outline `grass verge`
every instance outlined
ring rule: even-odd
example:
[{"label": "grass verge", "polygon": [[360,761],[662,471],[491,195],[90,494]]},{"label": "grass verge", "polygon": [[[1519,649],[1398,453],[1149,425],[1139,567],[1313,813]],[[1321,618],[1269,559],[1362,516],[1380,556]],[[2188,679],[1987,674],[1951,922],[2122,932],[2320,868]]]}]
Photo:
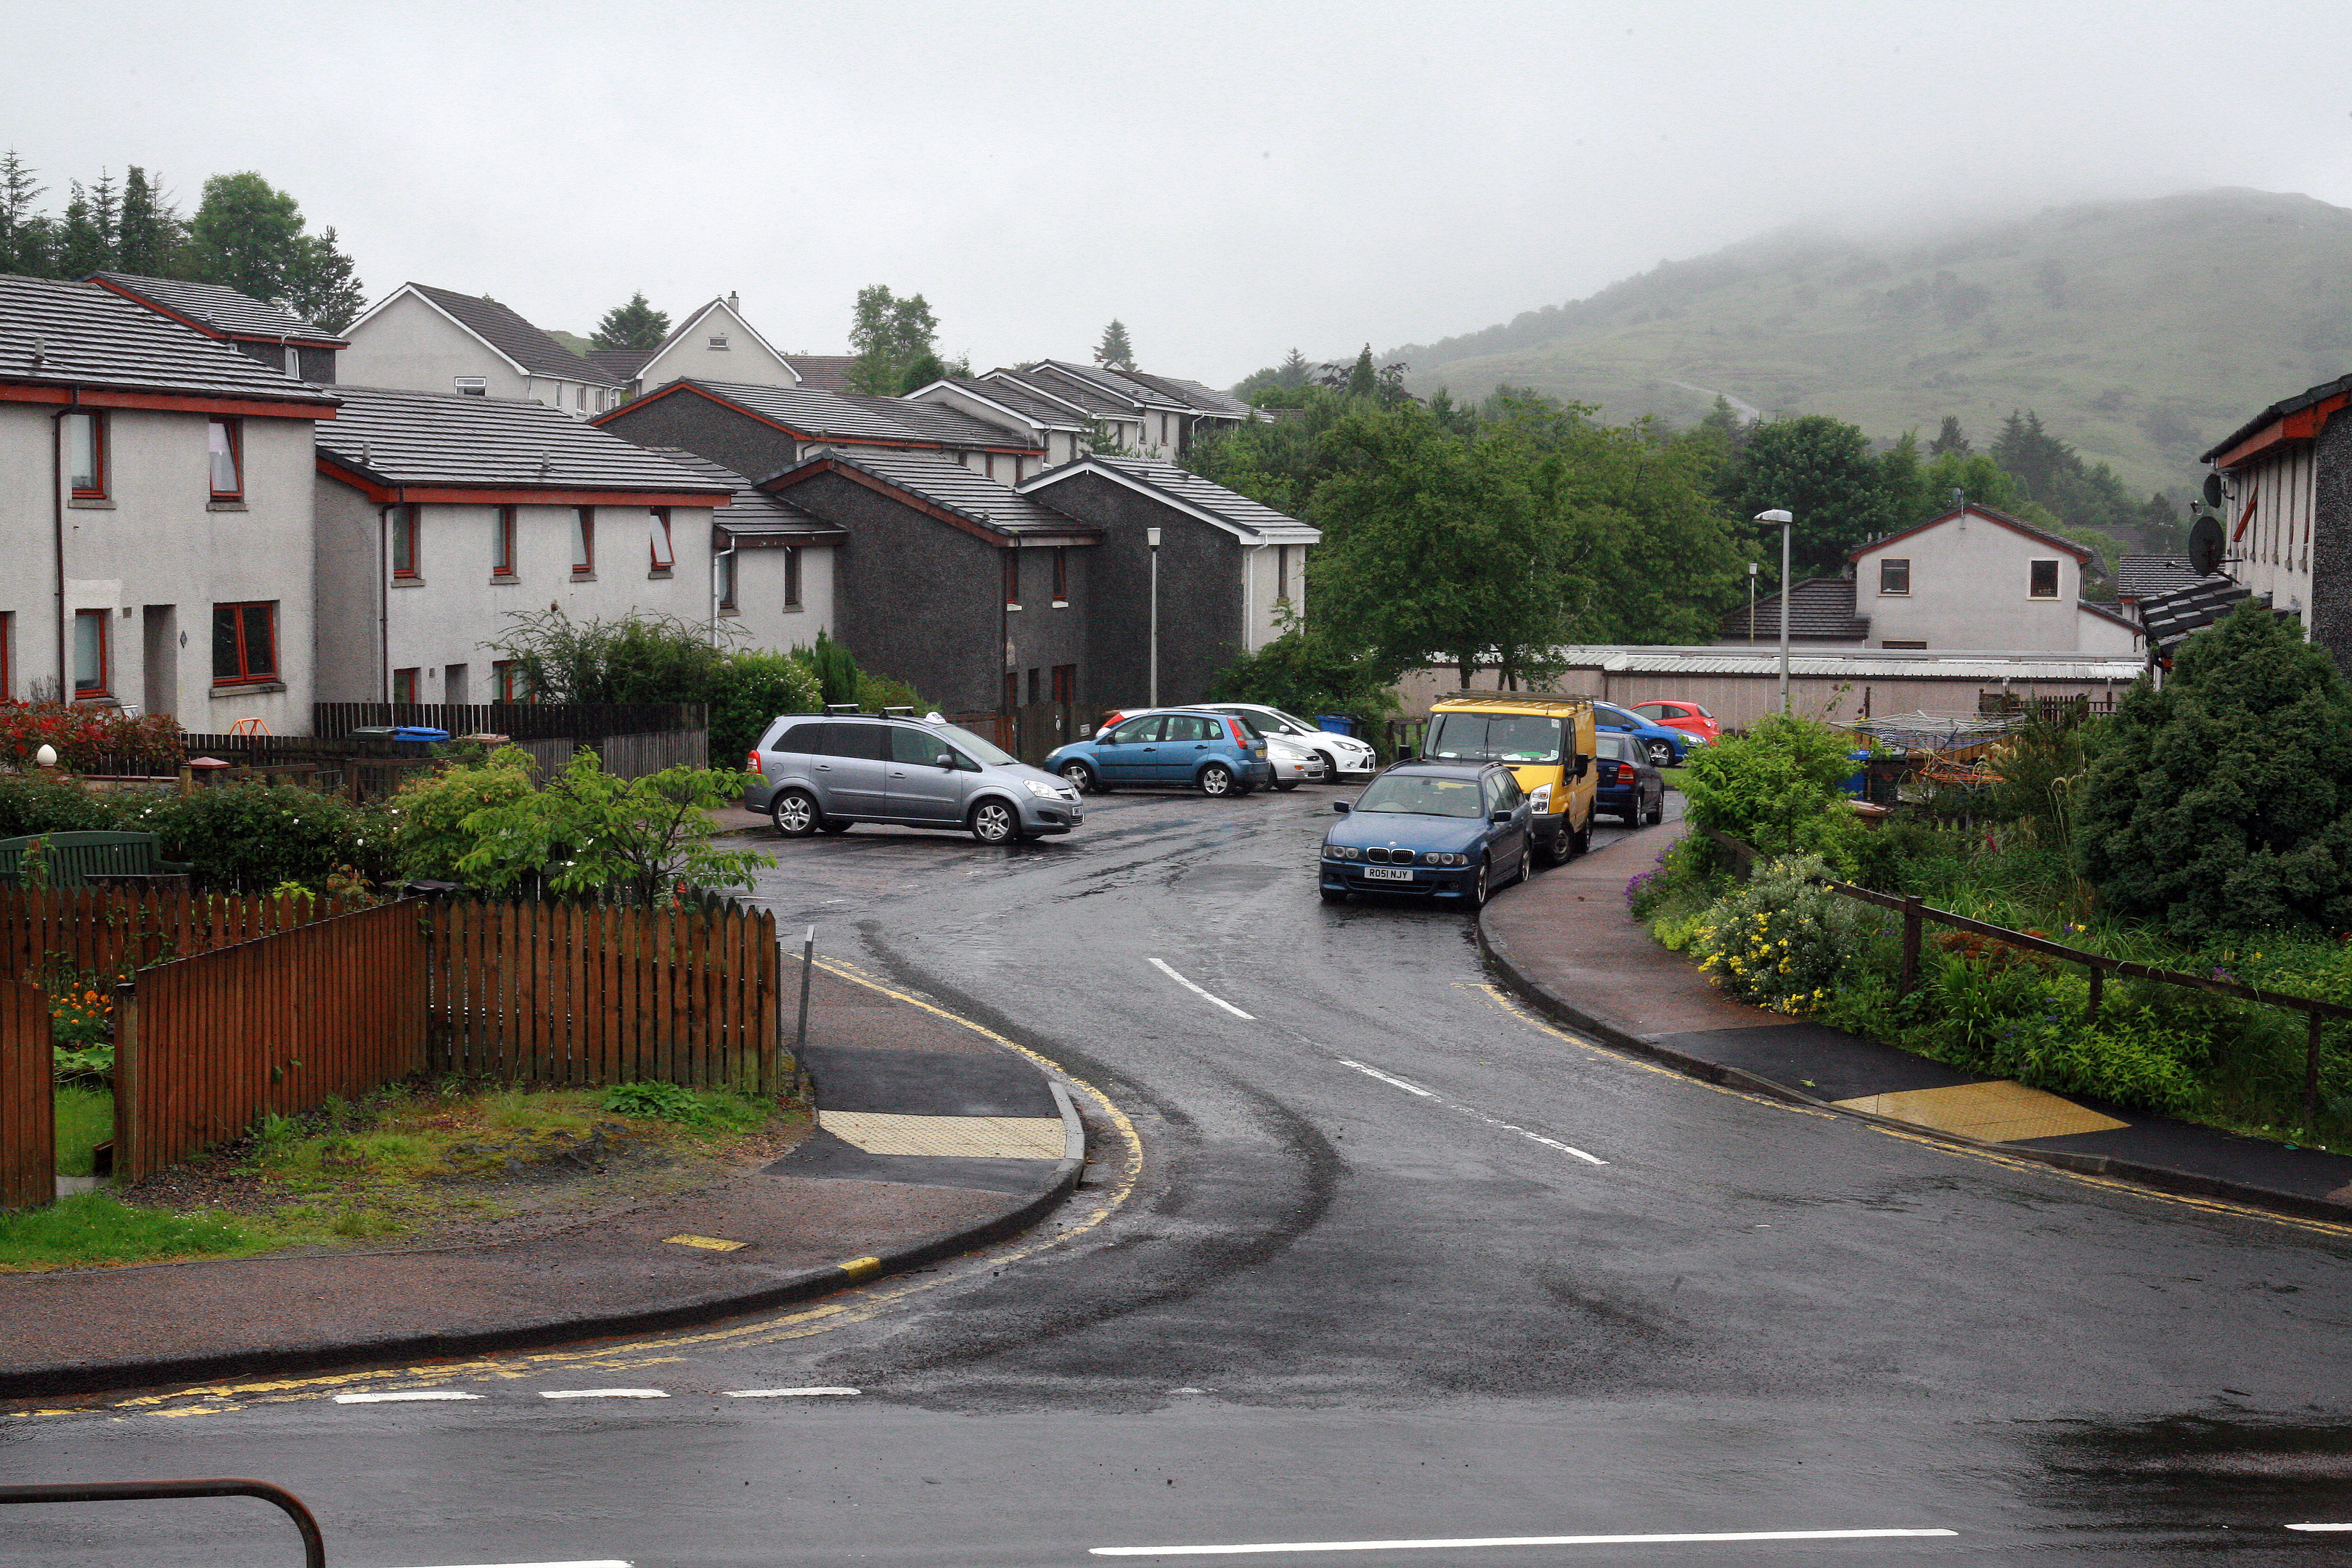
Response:
[{"label": "grass verge", "polygon": [[85,1176],[93,1174],[95,1146],[113,1137],[113,1096],[109,1089],[87,1084],[65,1084],[55,1090],[56,1169],[60,1175]]}]

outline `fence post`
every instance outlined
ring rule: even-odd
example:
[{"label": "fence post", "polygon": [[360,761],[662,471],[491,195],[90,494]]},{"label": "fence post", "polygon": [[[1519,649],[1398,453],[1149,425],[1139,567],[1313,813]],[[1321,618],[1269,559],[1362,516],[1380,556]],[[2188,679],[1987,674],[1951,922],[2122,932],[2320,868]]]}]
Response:
[{"label": "fence post", "polygon": [[114,986],[116,1042],[114,1084],[113,1176],[118,1185],[127,1185],[145,1175],[139,1131],[141,1098],[139,1005],[135,981],[121,981]]},{"label": "fence post", "polygon": [[809,1082],[805,1068],[804,1050],[807,1035],[814,947],[814,926],[810,925],[805,931],[802,971],[797,1028],[793,1055],[795,1085]]},{"label": "fence post", "polygon": [[2095,963],[2088,966],[2089,996],[2087,1013],[2087,1022],[2095,1026],[2098,1019],[2103,996],[2104,969]]},{"label": "fence post", "polygon": [[2307,1011],[2307,1049],[2303,1098],[2303,1131],[2306,1137],[2315,1130],[2322,1039],[2322,1016],[2315,1008]]},{"label": "fence post", "polygon": [[1907,995],[1916,984],[1920,949],[1922,921],[1921,910],[1922,900],[1919,895],[1907,895],[1904,901],[1901,967],[1898,994]]}]

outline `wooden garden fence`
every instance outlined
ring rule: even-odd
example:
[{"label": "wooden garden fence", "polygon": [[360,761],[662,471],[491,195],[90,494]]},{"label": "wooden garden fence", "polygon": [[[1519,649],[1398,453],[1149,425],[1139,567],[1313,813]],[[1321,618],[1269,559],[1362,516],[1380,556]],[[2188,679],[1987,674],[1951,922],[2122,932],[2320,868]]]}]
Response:
[{"label": "wooden garden fence", "polygon": [[9,976],[0,976],[0,1209],[47,1204],[55,1195],[54,1075],[51,1020],[47,997],[39,988]]},{"label": "wooden garden fence", "polygon": [[[1925,904],[1917,895],[1899,896],[1830,879],[1820,879],[1820,884],[1833,893],[1892,910],[1903,916],[1898,994],[1907,994],[1916,984],[1924,922],[1932,922],[1968,931],[2008,946],[2085,966],[2089,991],[2085,1022],[2096,1024],[2107,975],[2189,988],[2304,1013],[2307,1026],[2302,1109],[2305,1127],[2316,1122],[2324,1021],[2352,1019],[2352,1005],[2263,989],[2235,982],[2168,971],[2067,945]],[[1699,830],[1727,851],[1736,876],[1745,880],[1762,855],[1746,843],[1711,827]]]},{"label": "wooden garden fence", "polygon": [[137,968],[229,946],[343,913],[348,907],[335,900],[293,896],[200,895],[182,889],[131,892],[114,888],[44,889],[0,888],[0,975],[28,979],[59,959],[109,982]]}]

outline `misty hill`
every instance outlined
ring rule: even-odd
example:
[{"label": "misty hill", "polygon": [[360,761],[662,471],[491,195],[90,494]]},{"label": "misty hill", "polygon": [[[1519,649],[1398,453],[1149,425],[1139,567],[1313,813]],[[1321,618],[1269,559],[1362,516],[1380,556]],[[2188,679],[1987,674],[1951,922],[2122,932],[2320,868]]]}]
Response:
[{"label": "misty hill", "polygon": [[2352,212],[2298,195],[2226,188],[2154,200],[2053,208],[2029,218],[1874,242],[1784,231],[1624,279],[1587,299],[1526,313],[1506,325],[1381,356],[1410,362],[1412,388],[1479,398],[1504,382],[1602,405],[1613,420],[1654,413],[1685,425],[1706,413],[1717,392],[1770,415],[1823,413],[1852,421],[1880,439],[1916,426],[1924,442],[1951,413],[1982,450],[2012,408],[2038,408],[2047,428],[2093,461],[2106,460],[2136,492],[2194,485],[2197,454],[2269,402],[2352,370]]}]

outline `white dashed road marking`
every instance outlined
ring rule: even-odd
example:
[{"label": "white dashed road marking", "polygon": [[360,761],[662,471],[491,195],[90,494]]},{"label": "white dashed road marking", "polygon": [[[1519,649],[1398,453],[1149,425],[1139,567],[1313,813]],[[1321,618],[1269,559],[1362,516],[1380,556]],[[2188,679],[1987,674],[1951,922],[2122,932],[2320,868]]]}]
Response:
[{"label": "white dashed road marking", "polygon": [[2312,1532],[2352,1532],[2352,1522],[2302,1522],[2289,1524],[2284,1527],[2291,1531]]},{"label": "white dashed road marking", "polygon": [[628,1560],[583,1560],[494,1564],[436,1565],[436,1568],[634,1568]]},{"label": "white dashed road marking", "polygon": [[408,1390],[352,1393],[335,1395],[334,1402],[340,1405],[431,1401],[467,1401],[482,1399],[482,1394],[440,1390]]},{"label": "white dashed road marking", "polygon": [[1096,1547],[1089,1554],[1118,1556],[1147,1556],[1553,1546],[1574,1545],[1626,1545],[1934,1537],[1954,1537],[1958,1532],[1946,1529],[1864,1529],[1819,1531],[1594,1535],[1368,1541],[1141,1547]]},{"label": "white dashed road marking", "polygon": [[1148,962],[1188,989],[1238,1018],[1255,1022],[1255,1016],[1230,1003],[1215,995],[1175,970],[1160,959],[1152,956]]},{"label": "white dashed road marking", "polygon": [[1350,1058],[1334,1058],[1344,1066],[1412,1094],[1428,1099],[1496,1129],[1508,1131],[1539,1144],[1597,1166],[1609,1164],[1608,1161],[1561,1142],[1534,1132],[1446,1098],[1434,1091]]},{"label": "white dashed road marking", "polygon": [[599,1389],[555,1391],[541,1391],[541,1398],[560,1400],[606,1398],[656,1399],[670,1397],[667,1392],[659,1389],[634,1388],[607,1388]]},{"label": "white dashed road marking", "polygon": [[859,1394],[860,1390],[849,1387],[814,1386],[808,1387],[727,1391],[727,1397],[742,1398],[766,1398],[808,1396],[840,1396]]}]

